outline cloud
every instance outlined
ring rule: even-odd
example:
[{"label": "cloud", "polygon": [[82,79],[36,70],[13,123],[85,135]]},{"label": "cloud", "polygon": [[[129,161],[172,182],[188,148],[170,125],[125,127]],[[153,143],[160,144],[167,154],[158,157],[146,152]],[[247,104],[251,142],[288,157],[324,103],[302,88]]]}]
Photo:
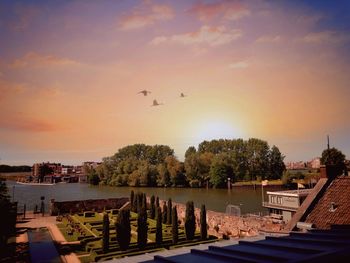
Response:
[{"label": "cloud", "polygon": [[339,33],[335,31],[323,31],[319,32],[313,32],[309,33],[303,37],[298,39],[297,40],[297,41],[311,44],[332,43],[341,43],[346,42],[350,40],[350,38],[348,35]]},{"label": "cloud", "polygon": [[191,13],[198,17],[199,20],[204,21],[213,19],[217,17],[221,17],[227,20],[237,20],[249,15],[250,15],[250,10],[239,1],[219,1],[214,3],[206,3],[200,2],[196,4],[190,8],[189,13]]},{"label": "cloud", "polygon": [[34,67],[38,67],[57,66],[77,65],[81,64],[79,62],[66,58],[60,58],[56,56],[52,55],[43,55],[33,52],[29,52],[21,58],[15,60],[11,63],[10,63],[9,67],[15,69],[19,68]]},{"label": "cloud", "polygon": [[262,36],[258,38],[255,42],[260,43],[276,43],[281,41],[281,37],[278,35],[276,36]]},{"label": "cloud", "polygon": [[57,130],[59,128],[54,124],[44,120],[27,117],[26,117],[19,114],[11,115],[13,114],[5,116],[1,116],[0,121],[0,129],[12,130],[17,131],[38,132],[48,132]]},{"label": "cloud", "polygon": [[174,16],[174,11],[170,6],[166,5],[152,5],[149,1],[134,8],[130,14],[127,14],[122,17],[119,23],[119,28],[126,31],[129,30],[133,30],[143,28],[154,24],[159,21],[164,21],[171,20]]},{"label": "cloud", "polygon": [[232,30],[227,30],[224,26],[214,27],[206,26],[202,26],[198,31],[181,34],[174,35],[170,36],[159,36],[154,38],[149,44],[155,45],[159,45],[167,42],[171,43],[175,43],[185,45],[198,45],[203,44],[211,46],[217,46],[227,44],[241,37],[242,35],[241,30],[236,29]]},{"label": "cloud", "polygon": [[232,69],[244,69],[248,67],[249,65],[250,64],[246,61],[240,61],[236,62],[229,64],[229,68]]},{"label": "cloud", "polygon": [[4,80],[0,80],[0,101],[3,99],[5,99],[10,96],[17,96],[24,93],[28,88],[26,84],[22,83],[18,84],[12,83]]}]

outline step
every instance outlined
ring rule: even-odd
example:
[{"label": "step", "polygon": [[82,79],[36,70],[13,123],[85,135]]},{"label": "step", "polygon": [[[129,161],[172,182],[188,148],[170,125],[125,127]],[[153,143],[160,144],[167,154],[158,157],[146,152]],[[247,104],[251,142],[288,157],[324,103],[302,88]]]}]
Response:
[{"label": "step", "polygon": [[272,237],[268,236],[267,238],[266,236],[266,240],[274,240],[277,242],[281,242],[285,241],[293,243],[300,243],[311,244],[327,246],[333,246],[331,247],[339,246],[343,246],[345,245],[343,241],[334,240],[330,239],[321,239],[305,237],[297,237],[293,236],[283,237]]},{"label": "step", "polygon": [[191,255],[201,255],[205,257],[206,258],[212,258],[227,262],[238,262],[247,263],[264,262],[260,260],[256,260],[246,257],[247,256],[235,255],[229,255],[225,253],[213,251],[205,250],[191,249]]}]

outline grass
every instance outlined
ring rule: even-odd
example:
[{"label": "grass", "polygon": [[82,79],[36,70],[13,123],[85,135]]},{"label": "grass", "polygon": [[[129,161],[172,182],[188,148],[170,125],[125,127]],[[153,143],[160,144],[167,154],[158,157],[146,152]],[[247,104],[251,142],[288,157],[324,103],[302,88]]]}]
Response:
[{"label": "grass", "polygon": [[[251,185],[261,185],[261,181],[255,180],[251,181],[242,181],[236,182],[232,185],[234,186],[238,186]],[[268,181],[268,185],[282,185],[282,180],[278,179],[279,180],[270,180]]]}]

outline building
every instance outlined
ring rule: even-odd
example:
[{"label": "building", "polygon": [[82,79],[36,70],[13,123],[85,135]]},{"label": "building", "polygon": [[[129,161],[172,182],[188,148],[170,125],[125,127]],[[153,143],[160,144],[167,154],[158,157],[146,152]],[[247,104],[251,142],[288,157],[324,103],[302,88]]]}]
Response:
[{"label": "building", "polygon": [[268,201],[263,203],[263,207],[268,208],[270,216],[287,222],[289,221],[298,209],[307,196],[313,189],[300,189],[298,190],[276,191],[275,192],[267,191]]}]

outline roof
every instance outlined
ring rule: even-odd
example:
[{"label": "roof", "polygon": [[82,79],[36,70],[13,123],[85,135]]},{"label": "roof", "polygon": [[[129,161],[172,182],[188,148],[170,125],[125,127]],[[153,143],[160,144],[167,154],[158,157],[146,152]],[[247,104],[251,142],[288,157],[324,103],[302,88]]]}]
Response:
[{"label": "roof", "polygon": [[231,262],[316,262],[320,263],[325,262],[349,262],[350,256],[350,228],[339,229],[338,227],[330,230],[312,230],[306,233],[292,232],[287,236],[268,236],[263,240],[253,242],[251,241],[239,241],[239,245],[230,245],[221,247],[217,246],[209,246],[206,250],[192,249],[190,253],[167,257],[159,256],[155,256],[154,260],[145,262],[168,262],[185,263],[206,262],[210,263]]},{"label": "roof", "polygon": [[316,228],[323,229],[329,229],[331,225],[335,224],[340,225],[350,224],[350,176],[341,176],[336,178],[335,178],[329,186],[324,194],[316,204],[313,209],[307,217],[305,221],[309,223],[313,223]]}]

